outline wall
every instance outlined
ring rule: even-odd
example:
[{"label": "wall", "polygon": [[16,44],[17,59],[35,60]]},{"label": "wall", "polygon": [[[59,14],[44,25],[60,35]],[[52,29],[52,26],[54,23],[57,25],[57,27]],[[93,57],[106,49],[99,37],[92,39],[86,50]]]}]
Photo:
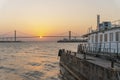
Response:
[{"label": "wall", "polygon": [[119,76],[117,75],[120,75],[120,72],[118,71],[113,70],[115,69],[109,68],[105,68],[103,67],[90,62],[88,61],[90,60],[86,60],[75,57],[75,55],[70,55],[72,54],[68,53],[63,52],[60,57],[60,64],[61,70],[61,74],[64,75],[65,80],[120,80],[120,79],[118,79]]},{"label": "wall", "polygon": [[[90,35],[90,40],[88,41],[89,43],[88,42],[89,46],[99,48],[101,45],[101,50],[102,52],[106,52],[105,48],[106,49],[109,49],[106,51],[113,53],[120,53],[120,41],[117,42],[116,39],[116,32],[120,32],[120,29],[115,29],[106,31],[101,32],[103,31],[96,33],[94,33]],[[107,34],[108,36],[107,35],[108,39],[107,37],[108,41],[106,43],[104,40],[104,34]],[[113,41],[110,41],[109,35],[110,36],[110,35],[108,34],[113,33]],[[101,43],[100,41],[100,37],[101,33],[103,35],[103,39]],[[95,35],[98,35],[98,42],[95,41]],[[92,36],[94,36],[93,43],[92,40]],[[120,36],[120,33],[119,34]]]}]

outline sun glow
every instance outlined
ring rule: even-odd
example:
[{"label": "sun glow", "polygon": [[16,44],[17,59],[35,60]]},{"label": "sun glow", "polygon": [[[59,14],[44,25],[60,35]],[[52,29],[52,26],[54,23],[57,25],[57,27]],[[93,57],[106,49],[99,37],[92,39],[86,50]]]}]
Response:
[{"label": "sun glow", "polygon": [[43,36],[40,36],[40,38],[43,38]]}]

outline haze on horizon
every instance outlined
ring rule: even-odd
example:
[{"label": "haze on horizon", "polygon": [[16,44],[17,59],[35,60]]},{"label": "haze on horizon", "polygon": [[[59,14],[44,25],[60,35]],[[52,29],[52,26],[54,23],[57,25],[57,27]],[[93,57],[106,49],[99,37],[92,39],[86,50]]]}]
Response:
[{"label": "haze on horizon", "polygon": [[78,33],[81,35],[87,32],[88,28],[92,26],[95,30],[96,26],[96,15],[99,14],[101,15],[101,21],[105,20],[109,20],[112,21],[120,19],[120,0],[0,0],[0,33],[2,33],[15,30],[15,29],[20,31],[29,33],[37,35],[52,35],[64,32],[71,30],[74,32]]}]

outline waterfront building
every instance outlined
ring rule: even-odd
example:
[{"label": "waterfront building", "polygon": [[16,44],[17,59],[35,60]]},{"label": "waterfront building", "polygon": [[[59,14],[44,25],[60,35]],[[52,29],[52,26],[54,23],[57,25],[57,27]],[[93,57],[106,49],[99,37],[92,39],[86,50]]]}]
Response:
[{"label": "waterfront building", "polygon": [[98,14],[97,19],[97,29],[95,30],[89,30],[91,31],[87,34],[83,36],[88,38],[88,41],[87,48],[89,48],[89,50],[95,50],[99,52],[103,52],[116,53],[120,53],[120,25],[112,24],[113,23],[109,21],[105,21],[101,23],[100,22],[100,17]]}]

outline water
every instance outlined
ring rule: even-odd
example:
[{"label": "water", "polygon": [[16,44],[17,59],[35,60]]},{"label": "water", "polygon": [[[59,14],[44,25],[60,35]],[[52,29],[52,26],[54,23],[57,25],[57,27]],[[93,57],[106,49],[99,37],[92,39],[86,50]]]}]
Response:
[{"label": "water", "polygon": [[58,77],[59,75],[59,58],[57,56],[58,51],[60,48],[64,48],[69,50],[76,51],[77,47],[78,44],[76,43],[65,43],[47,42],[25,42],[21,43],[0,43],[0,80],[62,80]]}]

